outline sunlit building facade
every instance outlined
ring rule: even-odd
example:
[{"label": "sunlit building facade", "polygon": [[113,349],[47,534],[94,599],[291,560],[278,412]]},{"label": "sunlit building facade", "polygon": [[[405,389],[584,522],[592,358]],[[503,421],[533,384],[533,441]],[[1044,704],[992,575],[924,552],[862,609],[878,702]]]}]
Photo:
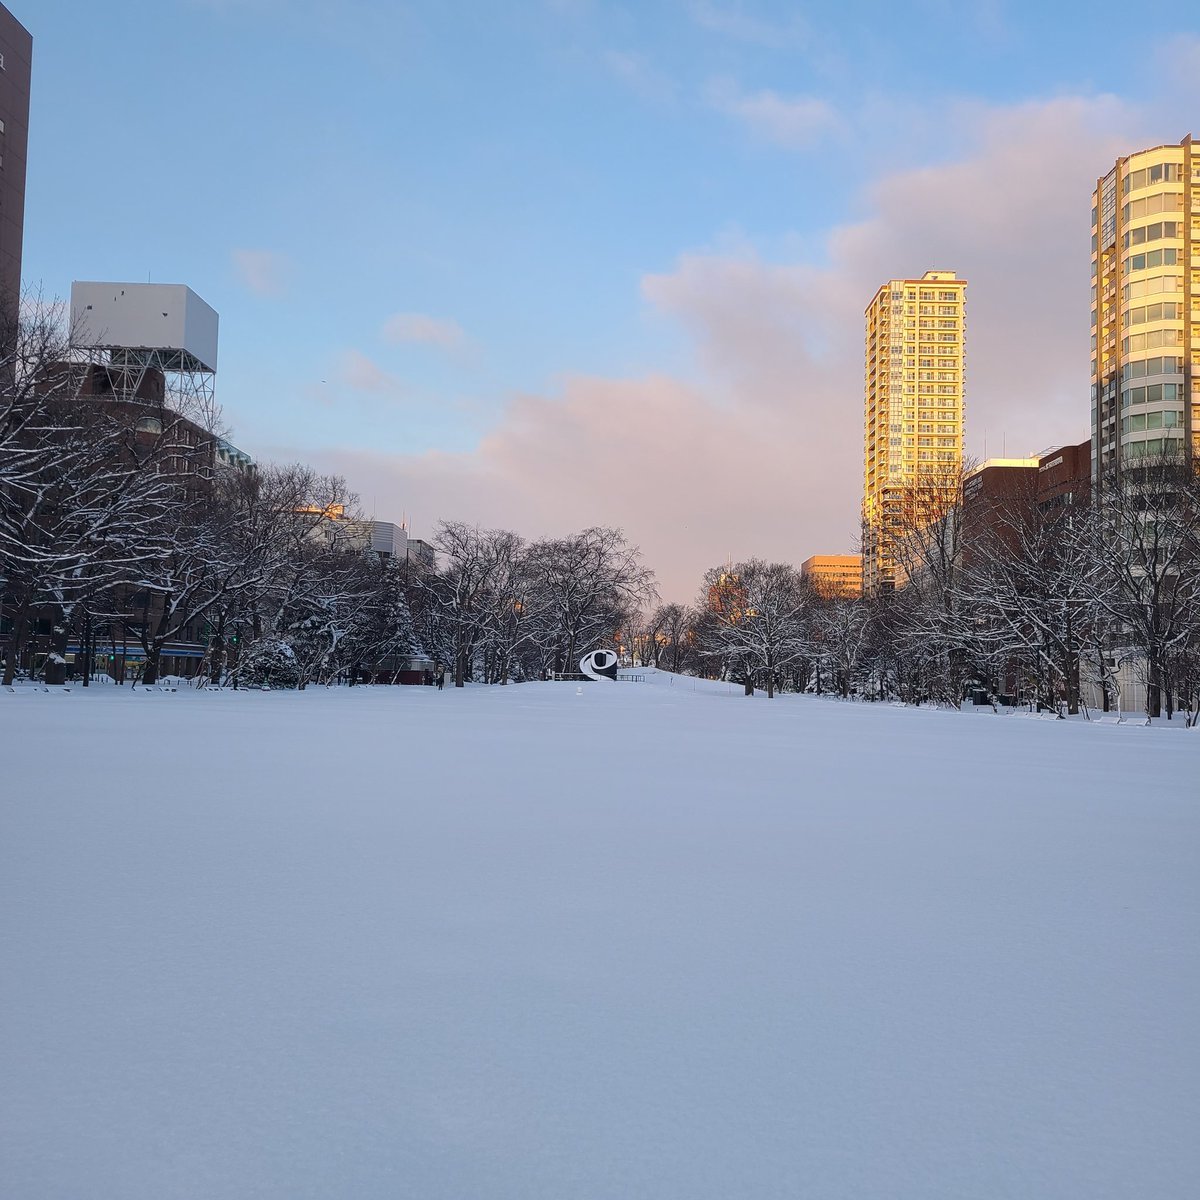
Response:
[{"label": "sunlit building facade", "polygon": [[855,598],[861,594],[862,574],[862,560],[860,555],[813,555],[801,563],[801,576],[810,582],[816,592],[826,598]]},{"label": "sunlit building facade", "polygon": [[1091,369],[1092,473],[1097,482],[1124,463],[1190,448],[1200,455],[1200,148],[1189,135],[1180,144],[1162,145],[1123,157],[1097,182],[1092,207]]},{"label": "sunlit building facade", "polygon": [[965,281],[951,271],[930,270],[919,279],[893,279],[880,287],[866,310],[864,481],[862,520],[862,590],[868,597],[893,589],[904,581],[897,570],[895,546],[910,531],[914,514],[937,508],[928,499],[945,489],[962,467],[965,378]]}]

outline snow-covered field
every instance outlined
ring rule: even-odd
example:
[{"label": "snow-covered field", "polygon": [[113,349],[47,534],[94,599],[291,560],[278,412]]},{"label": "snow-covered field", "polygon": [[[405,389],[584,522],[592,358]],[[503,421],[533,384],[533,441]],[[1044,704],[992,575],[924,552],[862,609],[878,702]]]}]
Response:
[{"label": "snow-covered field", "polygon": [[410,1197],[426,1200],[740,1199],[1194,1198],[1200,1186],[1200,732],[922,711],[790,697],[771,702],[660,679],[643,684],[545,684],[487,690],[369,689],[259,694],[131,693],[123,688],[0,696],[0,1188],[4,1200]]}]

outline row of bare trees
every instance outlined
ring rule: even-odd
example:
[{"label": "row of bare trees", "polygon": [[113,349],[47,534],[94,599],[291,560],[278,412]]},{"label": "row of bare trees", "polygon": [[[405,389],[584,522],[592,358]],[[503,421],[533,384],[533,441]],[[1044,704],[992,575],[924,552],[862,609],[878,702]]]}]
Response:
[{"label": "row of bare trees", "polygon": [[1093,493],[1089,504],[1044,509],[1028,504],[1008,505],[998,514],[991,535],[980,540],[978,557],[963,571],[959,589],[980,625],[979,644],[994,666],[1006,660],[1019,664],[1047,703],[1061,698],[1070,712],[1078,712],[1084,684],[1089,678],[1108,704],[1118,699],[1117,671],[1126,664],[1134,666],[1143,688],[1141,699],[1148,716],[1172,715],[1179,704],[1194,714],[1200,697],[1200,481],[1192,464],[1178,457],[1133,459],[1122,471],[1111,473]]},{"label": "row of bare trees", "polygon": [[442,521],[433,537],[441,569],[415,576],[410,597],[417,634],[433,658],[452,666],[456,687],[472,680],[491,684],[545,678],[554,673],[576,671],[583,653],[611,642],[615,634],[655,598],[654,577],[620,530],[595,526],[566,537],[527,542],[511,531],[483,529],[454,521]]},{"label": "row of bare trees", "polygon": [[[215,681],[230,674],[300,684],[352,670],[356,665],[416,652],[401,567],[365,552],[362,530],[344,481],[299,465],[245,471],[218,465],[219,415],[164,391],[121,389],[128,373],[70,346],[62,306],[31,301],[16,323],[0,330],[0,608],[5,644],[3,682],[11,685],[38,625],[50,627],[49,645],[40,665],[48,683],[64,679],[72,640],[86,650],[117,638],[140,649],[145,683],[157,680],[171,643],[181,640],[205,645],[204,673]],[[101,372],[108,386],[94,386]]]},{"label": "row of bare trees", "polygon": [[514,533],[443,521],[435,538],[441,569],[424,569],[369,552],[369,530],[343,480],[298,464],[246,470],[218,464],[219,412],[189,407],[189,397],[144,387],[104,360],[71,347],[61,306],[33,304],[3,338],[0,374],[0,614],[4,623],[4,681],[11,684],[38,626],[52,630],[38,657],[46,681],[61,682],[73,644],[90,665],[92,647],[120,641],[139,650],[144,683],[156,682],[178,643],[203,646],[203,676],[302,686],[388,662],[410,666],[413,659],[450,665],[456,683],[534,678],[576,669],[581,654],[613,639],[614,632],[654,599],[654,579],[620,531],[595,527],[564,538],[527,542]]},{"label": "row of bare trees", "polygon": [[1121,667],[1132,666],[1140,679],[1145,710],[1154,717],[1185,707],[1192,723],[1200,700],[1200,483],[1192,466],[1175,457],[1137,459],[1091,494],[1087,486],[1048,502],[1018,491],[988,505],[966,503],[961,475],[940,482],[935,492],[902,516],[889,536],[902,586],[871,599],[849,599],[820,594],[789,565],[754,560],[708,571],[694,608],[666,605],[649,614],[626,638],[639,660],[656,666],[738,680],[752,688],[814,690],[958,706],[971,691],[994,699],[1006,694],[1074,714],[1090,691],[1105,708],[1134,701],[1119,694]]},{"label": "row of bare trees", "polygon": [[[1138,664],[1149,714],[1196,708],[1200,687],[1200,488],[1192,466],[1171,458],[1136,460],[1078,503],[1039,504],[1035,496],[1010,495],[985,510],[965,501],[962,476],[947,477],[890,515],[887,536],[904,586],[869,600],[821,596],[789,565],[752,560],[708,571],[695,606],[654,605],[654,577],[620,531],[596,526],[567,537],[528,542],[512,532],[443,521],[434,538],[441,569],[418,572],[369,552],[345,482],[300,465],[213,469],[218,413],[189,411],[179,397],[138,393],[120,400],[112,369],[78,357],[67,341],[61,307],[33,304],[14,329],[0,330],[0,572],[6,682],[11,683],[36,622],[51,627],[44,676],[62,679],[69,645],[118,626],[139,644],[147,682],[156,679],[174,641],[205,645],[204,674],[300,684],[422,654],[451,667],[455,683],[503,683],[574,671],[582,653],[614,640],[633,661],[740,680],[748,690],[809,689],[957,705],[971,689],[993,696],[1018,692],[1076,713],[1089,689],[1116,704],[1122,665]],[[110,397],[97,398],[94,372],[109,370]]]}]

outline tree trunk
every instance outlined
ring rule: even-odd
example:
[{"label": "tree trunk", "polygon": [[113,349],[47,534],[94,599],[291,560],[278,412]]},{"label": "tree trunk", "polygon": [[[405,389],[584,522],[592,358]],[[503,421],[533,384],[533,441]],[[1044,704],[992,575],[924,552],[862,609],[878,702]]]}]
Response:
[{"label": "tree trunk", "polygon": [[1078,654],[1069,652],[1065,657],[1063,666],[1066,685],[1068,715],[1078,715],[1080,708],[1080,663]]},{"label": "tree trunk", "polygon": [[149,645],[146,649],[145,663],[142,675],[141,682],[146,685],[154,685],[159,678],[162,647],[162,643],[156,640]]},{"label": "tree trunk", "polygon": [[83,623],[80,645],[82,664],[82,687],[89,687],[92,673],[92,665],[94,656],[93,647],[94,635],[90,613],[85,613]]},{"label": "tree trunk", "polygon": [[1153,651],[1148,656],[1147,671],[1146,710],[1148,717],[1155,718],[1161,716],[1162,668],[1157,651]]},{"label": "tree trunk", "polygon": [[211,657],[209,671],[209,682],[216,686],[220,684],[226,660],[225,617],[222,613],[213,632],[210,642]]},{"label": "tree trunk", "polygon": [[43,677],[45,684],[58,686],[66,682],[66,655],[69,636],[69,623],[64,614],[60,612],[56,621],[52,628],[51,649],[44,665]]},{"label": "tree trunk", "polygon": [[27,637],[29,622],[29,606],[27,602],[20,605],[15,615],[4,667],[3,686],[12,686]]}]

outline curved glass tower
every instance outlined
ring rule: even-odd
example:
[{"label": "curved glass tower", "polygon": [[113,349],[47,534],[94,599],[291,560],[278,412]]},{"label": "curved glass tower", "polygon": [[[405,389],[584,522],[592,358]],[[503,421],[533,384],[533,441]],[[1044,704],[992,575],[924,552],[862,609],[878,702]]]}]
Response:
[{"label": "curved glass tower", "polygon": [[1119,159],[1109,173],[1097,181],[1092,207],[1092,334],[1091,338],[1092,474],[1097,483],[1123,463],[1165,454],[1200,453],[1200,148],[1188,136],[1180,144],[1156,146]]}]

